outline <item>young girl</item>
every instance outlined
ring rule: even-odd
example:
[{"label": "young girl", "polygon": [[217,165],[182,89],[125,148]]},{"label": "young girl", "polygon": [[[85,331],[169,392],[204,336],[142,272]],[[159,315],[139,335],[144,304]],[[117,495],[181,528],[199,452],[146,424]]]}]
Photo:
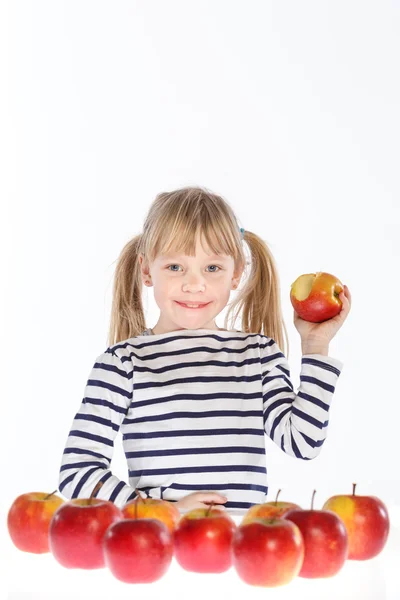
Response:
[{"label": "young girl", "polygon": [[[96,360],[89,376],[82,401],[68,436],[59,475],[59,492],[68,499],[89,497],[97,486],[96,497],[113,501],[120,508],[138,494],[175,502],[181,511],[206,506],[212,501],[223,507],[245,511],[254,504],[265,502],[268,490],[264,433],[286,453],[295,458],[310,460],[318,455],[326,438],[330,405],[344,363],[327,355],[329,343],[348,315],[352,301],[348,289],[341,293],[342,309],[336,317],[317,324],[304,321],[294,312],[294,325],[301,335],[302,355],[299,391],[295,393],[290,377],[290,367],[282,350],[284,325],[280,304],[278,275],[271,252],[264,241],[254,233],[240,229],[231,207],[220,197],[203,188],[189,187],[156,196],[145,221],[143,234],[136,235],[123,249],[116,267],[109,346]],[[119,480],[110,470],[114,440],[121,427],[130,483]],[[152,287],[161,314],[153,329],[146,328],[142,299],[143,284]],[[251,264],[250,275],[229,310],[223,328],[217,327],[215,319],[228,303],[231,291],[238,289],[246,264]],[[228,318],[236,306],[241,315],[243,332],[228,326]],[[245,262],[244,241],[250,250],[251,263]]]}]

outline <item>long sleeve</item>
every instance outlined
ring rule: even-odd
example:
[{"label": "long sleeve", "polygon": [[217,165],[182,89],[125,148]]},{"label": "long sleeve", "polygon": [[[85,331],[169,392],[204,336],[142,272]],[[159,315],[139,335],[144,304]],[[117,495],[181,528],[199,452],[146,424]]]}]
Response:
[{"label": "long sleeve", "polygon": [[263,336],[260,346],[263,396],[263,415],[265,432],[284,452],[294,457],[306,460],[314,458],[319,454],[327,434],[327,429],[329,421],[329,410],[333,397],[337,380],[343,368],[343,363],[337,359],[319,354],[302,355],[299,388],[296,395],[290,377],[290,368],[286,358],[273,339]]},{"label": "long sleeve", "polygon": [[134,489],[116,477],[110,470],[115,438],[131,404],[133,392],[133,367],[131,361],[122,361],[113,350],[109,348],[98,356],[89,376],[81,405],[73,420],[64,451],[59,476],[59,492],[68,499],[90,497],[98,481],[104,482],[94,497],[113,501],[120,509],[127,501],[137,497]]}]

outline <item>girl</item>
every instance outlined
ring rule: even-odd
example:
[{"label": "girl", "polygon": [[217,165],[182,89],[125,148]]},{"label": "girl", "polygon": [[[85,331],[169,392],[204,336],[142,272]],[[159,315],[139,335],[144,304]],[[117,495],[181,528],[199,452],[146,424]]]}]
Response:
[{"label": "girl", "polygon": [[[299,391],[295,393],[290,377],[290,368],[284,352],[283,330],[287,335],[281,312],[278,275],[272,254],[264,241],[254,233],[239,228],[235,215],[225,200],[203,188],[189,187],[156,196],[145,221],[143,234],[136,235],[123,249],[116,268],[111,323],[107,349],[97,357],[88,379],[83,399],[69,432],[59,474],[59,491],[67,498],[87,498],[96,489],[94,496],[113,501],[119,508],[140,494],[177,503],[179,510],[203,507],[212,501],[228,508],[245,511],[254,504],[265,502],[268,490],[264,433],[287,454],[308,461],[318,455],[326,438],[330,404],[344,363],[327,355],[329,343],[348,315],[352,301],[348,289],[340,295],[342,310],[336,317],[317,324],[304,321],[294,312],[294,325],[301,335],[302,355]],[[130,483],[119,480],[110,470],[114,440],[121,427]],[[152,329],[146,328],[142,299],[142,285],[153,286],[155,299],[160,309],[159,319]],[[231,291],[239,286],[246,264],[251,264],[250,275],[227,313],[223,329],[217,326],[215,319],[228,303]],[[228,317],[235,308],[241,313],[242,331],[228,327]],[[246,262],[243,239],[250,249],[251,263]]]}]

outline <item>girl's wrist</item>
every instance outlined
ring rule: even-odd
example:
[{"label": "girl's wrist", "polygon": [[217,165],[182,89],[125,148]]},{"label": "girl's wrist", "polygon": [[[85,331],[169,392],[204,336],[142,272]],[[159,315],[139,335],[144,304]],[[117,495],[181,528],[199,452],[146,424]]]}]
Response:
[{"label": "girl's wrist", "polygon": [[301,344],[302,354],[317,354],[328,355],[329,349],[329,340],[325,338],[321,337],[316,337],[309,336],[301,340]]},{"label": "girl's wrist", "polygon": [[307,344],[302,344],[302,355],[311,354],[319,354],[323,355],[328,356],[329,349],[329,345],[327,344],[309,344],[305,343]]}]

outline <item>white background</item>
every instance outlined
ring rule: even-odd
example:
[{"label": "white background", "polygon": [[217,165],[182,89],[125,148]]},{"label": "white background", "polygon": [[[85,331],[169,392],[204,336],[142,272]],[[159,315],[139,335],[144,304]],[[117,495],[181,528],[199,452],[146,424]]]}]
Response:
[{"label": "white background", "polygon": [[[19,1],[1,3],[0,21],[1,217],[1,282],[2,445],[3,471],[1,500],[2,557],[8,556],[9,598],[103,598],[140,593],[150,597],[191,587],[191,596],[230,590],[232,599],[244,593],[271,598],[306,597],[400,598],[400,584],[395,581],[395,552],[400,552],[399,389],[399,274],[400,4],[395,1],[190,1]],[[15,497],[29,491],[55,491],[65,442],[95,358],[107,348],[114,267],[124,244],[143,229],[143,220],[156,194],[188,185],[201,185],[222,196],[231,204],[242,227],[259,234],[269,245],[278,264],[284,319],[289,332],[291,377],[298,388],[302,349],[289,298],[290,284],[302,273],[328,271],[348,286],[353,298],[350,315],[332,342],[328,353],[344,362],[331,408],[328,437],[318,458],[303,462],[286,455],[266,437],[269,500],[282,488],[280,498],[309,508],[314,488],[316,509],[332,494],[350,494],[354,481],[360,495],[376,495],[386,503],[392,519],[391,535],[382,554],[368,563],[346,563],[344,570],[330,581],[297,579],[284,588],[269,590],[242,585],[234,572],[211,576],[186,573],[175,565],[158,583],[136,587],[121,585],[107,572],[67,572],[49,556],[24,555],[13,547],[6,530],[6,514]],[[128,476],[119,433],[111,469],[123,480]],[[144,288],[148,327],[155,325],[159,313],[151,288]],[[223,312],[216,323],[223,326]]]}]

